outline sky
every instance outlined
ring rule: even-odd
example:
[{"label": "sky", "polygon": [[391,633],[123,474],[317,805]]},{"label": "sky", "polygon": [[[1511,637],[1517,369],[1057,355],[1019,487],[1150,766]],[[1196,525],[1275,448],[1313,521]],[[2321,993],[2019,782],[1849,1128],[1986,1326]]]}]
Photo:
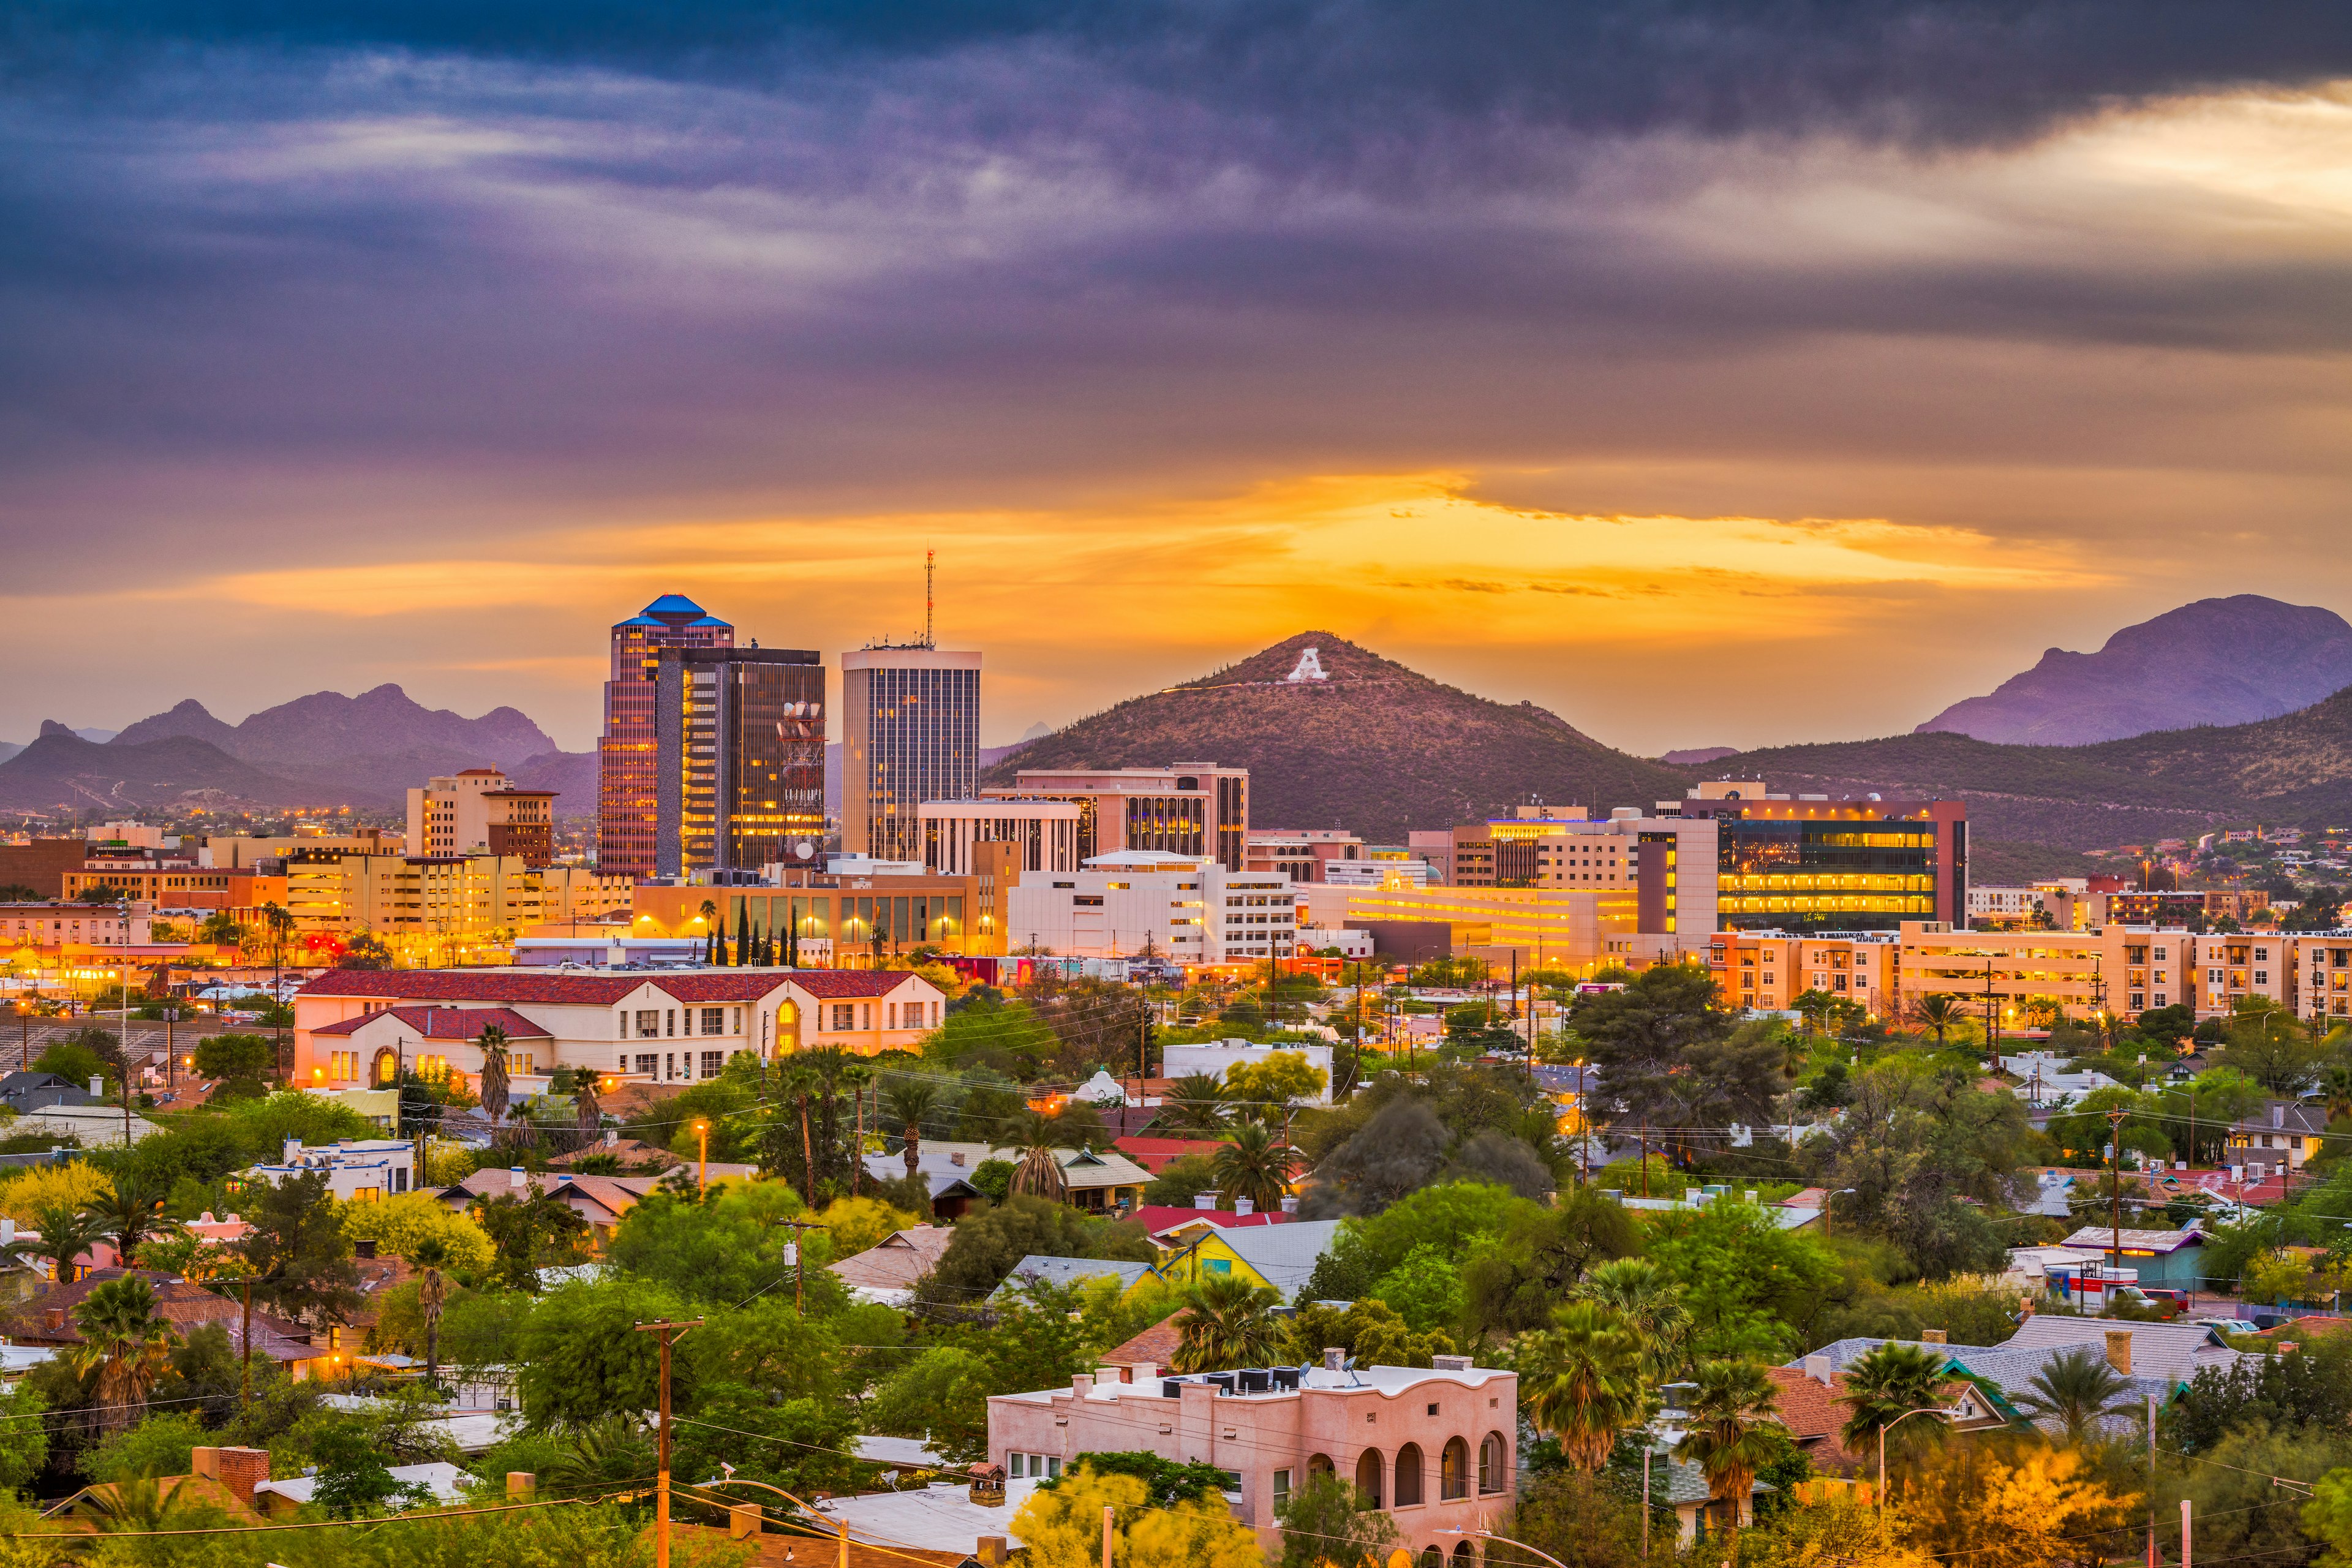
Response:
[{"label": "sky", "polygon": [[111,729],[193,696],[229,721],[304,692],[397,683],[433,707],[520,706],[569,749],[593,743],[609,625],[662,592],[687,592],[766,645],[841,650],[920,628],[924,552],[937,552],[939,638],[987,654],[983,740],[997,744],[1318,629],[1502,701],[1533,700],[1633,752],[1895,734],[2036,661],[2193,598],[2243,592],[2351,611],[2352,8],[2097,1],[1246,0],[672,5],[131,0],[109,8],[30,3],[0,30],[0,605],[15,632],[0,739],[27,740],[44,719]]}]

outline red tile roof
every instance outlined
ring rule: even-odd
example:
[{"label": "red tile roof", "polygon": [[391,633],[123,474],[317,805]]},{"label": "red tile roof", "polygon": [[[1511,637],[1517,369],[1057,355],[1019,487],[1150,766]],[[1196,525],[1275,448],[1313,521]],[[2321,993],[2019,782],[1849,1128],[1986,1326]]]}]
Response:
[{"label": "red tile roof", "polygon": [[908,1288],[935,1268],[955,1233],[948,1226],[919,1226],[911,1229],[895,1232],[873,1247],[829,1265],[827,1268],[846,1285],[879,1289]]},{"label": "red tile roof", "polygon": [[1231,1210],[1206,1210],[1177,1205],[1147,1205],[1139,1208],[1132,1217],[1142,1222],[1148,1233],[1155,1235],[1166,1229],[1196,1221],[1205,1221],[1221,1228],[1259,1226],[1282,1223],[1292,1216],[1278,1213],[1255,1212],[1245,1215]]},{"label": "red tile roof", "polygon": [[1779,1389],[1775,1415],[1794,1441],[1820,1470],[1849,1473],[1858,1461],[1843,1447],[1839,1434],[1852,1412],[1838,1397],[1846,1391],[1848,1381],[1844,1372],[1832,1373],[1832,1383],[1826,1385],[1799,1368],[1769,1367],[1764,1370]]},{"label": "red tile roof", "polygon": [[1163,1371],[1169,1368],[1181,1341],[1180,1320],[1183,1314],[1178,1312],[1093,1359],[1097,1364],[1129,1365],[1148,1362]]},{"label": "red tile roof", "polygon": [[546,1005],[612,1005],[648,984],[683,1004],[748,1003],[765,997],[787,983],[819,999],[879,997],[919,977],[907,971],[732,969],[619,973],[611,974],[552,973],[517,967],[456,971],[331,971],[308,983],[299,994],[452,1002],[536,1003]]},{"label": "red tile roof", "polygon": [[1223,1146],[1219,1141],[1131,1135],[1114,1140],[1114,1147],[1156,1175],[1178,1159],[1191,1155],[1210,1155]]},{"label": "red tile roof", "polygon": [[[11,1338],[39,1344],[68,1346],[79,1343],[82,1337],[73,1320],[74,1310],[100,1284],[132,1275],[147,1279],[156,1297],[156,1315],[170,1321],[184,1333],[206,1322],[221,1322],[235,1347],[244,1329],[241,1301],[217,1295],[204,1288],[151,1269],[93,1268],[70,1284],[54,1286],[0,1320],[0,1331]],[[252,1314],[254,1352],[279,1361],[303,1361],[323,1353],[307,1343],[310,1331],[257,1307]]]},{"label": "red tile roof", "polygon": [[346,1036],[385,1016],[395,1018],[422,1039],[470,1041],[478,1038],[488,1027],[496,1025],[509,1037],[551,1037],[547,1029],[507,1007],[468,1008],[420,1007],[396,1006],[320,1027],[315,1034]]}]

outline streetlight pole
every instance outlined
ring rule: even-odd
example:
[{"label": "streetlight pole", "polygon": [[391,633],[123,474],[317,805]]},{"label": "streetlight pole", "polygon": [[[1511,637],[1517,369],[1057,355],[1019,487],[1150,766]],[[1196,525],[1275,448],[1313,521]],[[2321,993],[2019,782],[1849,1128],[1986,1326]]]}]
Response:
[{"label": "streetlight pole", "polygon": [[1557,1568],[1567,1568],[1559,1560],[1525,1542],[1503,1537],[1484,1529],[1466,1531],[1456,1529],[1439,1529],[1434,1533],[1461,1536],[1513,1546],[1531,1553]]},{"label": "streetlight pole", "polygon": [[656,1533],[656,1568],[670,1568],[671,1438],[671,1384],[672,1350],[676,1336],[702,1323],[698,1321],[664,1321],[635,1325],[636,1331],[657,1334],[659,1346],[659,1377],[657,1454]]},{"label": "streetlight pole", "polygon": [[1880,1427],[1877,1436],[1878,1459],[1878,1508],[1880,1519],[1881,1546],[1884,1551],[1886,1539],[1886,1510],[1887,1492],[1885,1447],[1887,1432],[1895,1426],[1916,1415],[1947,1415],[1946,1407],[1927,1406],[1908,1410]]}]

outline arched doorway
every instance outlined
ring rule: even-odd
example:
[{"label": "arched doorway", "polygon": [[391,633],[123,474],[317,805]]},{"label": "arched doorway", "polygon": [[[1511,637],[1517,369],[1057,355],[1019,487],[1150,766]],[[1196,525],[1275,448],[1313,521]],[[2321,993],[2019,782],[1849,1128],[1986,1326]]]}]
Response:
[{"label": "arched doorway", "polygon": [[1457,1500],[1468,1497],[1468,1472],[1469,1450],[1465,1441],[1458,1436],[1448,1440],[1441,1453],[1441,1500]]},{"label": "arched doorway", "polygon": [[374,1087],[388,1087],[395,1083],[399,1068],[400,1056],[396,1049],[385,1047],[376,1053],[371,1070],[370,1080]]},{"label": "arched doorway", "polygon": [[1330,1457],[1321,1452],[1309,1455],[1306,1468],[1308,1475],[1334,1475],[1336,1467]]},{"label": "arched doorway", "polygon": [[1383,1484],[1385,1468],[1382,1455],[1379,1449],[1366,1449],[1360,1458],[1356,1468],[1355,1487],[1364,1505],[1375,1509],[1383,1508],[1385,1490]]},{"label": "arched doorway", "polygon": [[1489,1494],[1504,1490],[1506,1486],[1505,1473],[1507,1467],[1507,1448],[1500,1432],[1490,1432],[1482,1441],[1479,1452],[1478,1484],[1481,1494]]},{"label": "arched doorway", "polygon": [[1475,1556],[1471,1543],[1465,1541],[1457,1544],[1453,1552],[1453,1562],[1455,1568],[1469,1568],[1475,1561]]},{"label": "arched doorway", "polygon": [[777,1056],[790,1055],[799,1049],[799,1011],[796,1004],[789,1000],[779,1002],[774,1019],[775,1036],[772,1054]]},{"label": "arched doorway", "polygon": [[1419,1560],[1419,1568],[1445,1568],[1445,1560],[1443,1549],[1435,1544],[1423,1549]]},{"label": "arched doorway", "polygon": [[1394,1506],[1401,1507],[1418,1505],[1423,1501],[1423,1454],[1416,1444],[1407,1443],[1398,1450],[1395,1467]]}]

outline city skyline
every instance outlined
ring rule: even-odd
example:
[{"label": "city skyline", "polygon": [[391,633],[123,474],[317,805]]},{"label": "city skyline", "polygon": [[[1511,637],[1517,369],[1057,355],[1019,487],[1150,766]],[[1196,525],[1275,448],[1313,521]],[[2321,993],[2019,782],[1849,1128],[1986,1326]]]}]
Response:
[{"label": "city skyline", "polygon": [[[1137,10],[1083,22],[1013,12],[835,20],[682,12],[657,36],[522,5],[444,23],[358,15],[292,24],[259,9],[47,19],[15,36],[0,210],[24,241],[0,262],[0,509],[16,624],[78,652],[0,696],[0,737],[26,741],[44,718],[111,729],[192,694],[228,717],[310,690],[400,683],[433,707],[520,707],[572,751],[593,744],[602,627],[662,592],[719,604],[771,644],[840,652],[921,625],[921,552],[940,552],[940,638],[989,655],[989,745],[1321,628],[1506,702],[1530,699],[1629,752],[1896,733],[2034,662],[2191,599],[2239,591],[2352,609],[2352,573],[2332,550],[2348,492],[2343,291],[2352,226],[2337,151],[2352,130],[2352,38],[2329,9],[2280,7],[2246,30],[2097,4],[1832,26],[1701,6],[1670,37],[1595,6],[1493,16],[1524,47],[1507,52],[1419,11],[1265,13],[1233,26]],[[1832,708],[1789,713],[1709,679],[1730,653],[1871,673]],[[1355,47],[1328,51],[1307,16],[1351,31]],[[1249,68],[1211,63],[1240,36]]]}]

